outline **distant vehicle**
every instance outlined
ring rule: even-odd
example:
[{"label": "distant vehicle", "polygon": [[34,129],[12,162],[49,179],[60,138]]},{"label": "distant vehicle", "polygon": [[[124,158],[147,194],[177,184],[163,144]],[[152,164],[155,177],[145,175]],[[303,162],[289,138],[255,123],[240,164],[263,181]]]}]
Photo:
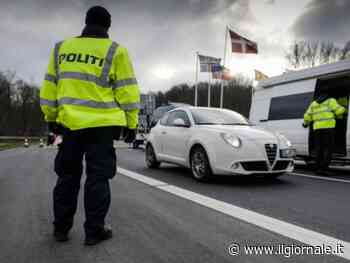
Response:
[{"label": "distant vehicle", "polygon": [[[259,83],[254,93],[250,114],[250,121],[272,131],[277,131],[283,133],[292,143],[296,149],[296,153],[298,158],[306,161],[307,164],[313,164],[314,150],[315,148],[312,129],[306,129],[302,127],[304,113],[311,102],[321,93],[337,99],[346,97],[349,102],[350,86],[350,60],[345,60],[340,62],[324,65],[308,69],[286,73],[280,76],[270,78]],[[350,125],[348,113],[349,109],[349,105],[347,105],[347,112],[343,118],[337,120],[336,131],[336,138],[333,159],[333,164],[350,164]]]},{"label": "distant vehicle", "polygon": [[155,109],[156,105],[156,99],[155,95],[151,94],[141,94],[140,100],[141,108],[140,106],[139,119],[139,125],[145,128],[145,133],[147,133],[150,128],[151,121],[151,117]]},{"label": "distant vehicle", "polygon": [[43,139],[40,139],[39,143],[39,147],[42,148],[44,147],[44,143]]},{"label": "distant vehicle", "polygon": [[290,143],[283,135],[273,133],[251,125],[245,117],[233,111],[215,108],[189,107],[181,107],[166,113],[163,117],[151,131],[147,140],[145,156],[147,166],[151,168],[158,168],[162,162],[172,163],[191,168],[193,177],[200,181],[209,180],[213,174],[232,175],[262,175],[267,177],[276,178],[284,173],[293,171],[294,163],[293,159],[295,152]]},{"label": "distant vehicle", "polygon": [[143,145],[146,140],[146,135],[145,130],[142,125],[142,127],[138,128],[137,130],[136,139],[134,140],[132,144],[133,148],[134,149],[138,149],[140,145]]},{"label": "distant vehicle", "polygon": [[25,148],[29,147],[29,141],[26,137],[24,140],[24,147],[27,147]]},{"label": "distant vehicle", "polygon": [[155,126],[159,120],[163,117],[165,113],[176,108],[186,106],[190,106],[190,105],[182,103],[170,103],[167,105],[161,106],[155,109],[152,116],[151,121],[151,128]]}]

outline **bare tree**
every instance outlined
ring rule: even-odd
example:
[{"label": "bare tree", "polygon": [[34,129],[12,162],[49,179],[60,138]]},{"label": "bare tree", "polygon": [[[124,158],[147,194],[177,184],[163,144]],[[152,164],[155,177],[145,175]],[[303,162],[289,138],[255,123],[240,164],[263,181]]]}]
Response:
[{"label": "bare tree", "polygon": [[15,72],[11,71],[0,72],[0,135],[6,135],[10,136],[15,135],[42,135],[45,130],[45,124],[41,113],[40,106],[39,89],[35,85],[27,83],[19,79],[15,78]]},{"label": "bare tree", "polygon": [[301,66],[302,59],[304,55],[305,51],[305,45],[306,45],[304,41],[299,41],[301,42],[296,42],[291,46],[289,51],[287,52],[286,57],[289,62],[295,69]]},{"label": "bare tree", "polygon": [[[241,75],[239,75],[227,82],[224,89],[224,108],[231,109],[241,113],[245,116],[249,116],[252,90],[252,80],[248,79]],[[161,105],[167,102],[180,102],[190,104],[194,104],[194,94],[195,86],[190,86],[185,83],[171,87],[168,91],[163,92],[159,91],[156,95],[156,104]],[[200,82],[198,85],[198,106],[207,106],[208,82]],[[211,83],[211,107],[219,107],[220,103],[220,93],[221,87],[220,82]]]},{"label": "bare tree", "polygon": [[18,80],[16,83],[17,88],[18,92],[19,104],[21,113],[22,125],[22,129],[23,135],[27,135],[25,134],[28,133],[28,127],[30,115],[28,113],[29,109],[30,111],[30,106],[34,103],[35,97],[34,88],[27,83],[23,82],[22,80]]},{"label": "bare tree", "polygon": [[318,57],[319,46],[319,42],[318,41],[316,42],[307,42],[305,52],[303,58],[303,63],[309,66],[309,67],[313,67],[316,65]]},{"label": "bare tree", "polygon": [[290,46],[289,50],[286,53],[286,58],[292,68],[295,69],[307,67],[313,67],[318,65],[330,63],[345,59],[350,58],[350,40],[341,48],[337,46],[331,41],[324,42],[316,41],[313,42],[299,41]]},{"label": "bare tree", "polygon": [[12,92],[14,85],[14,81],[16,74],[14,71],[7,71],[5,72],[0,72],[0,108],[1,112],[0,119],[0,134],[2,133],[1,129],[6,126],[6,121],[10,119],[11,111],[11,106],[13,91]]},{"label": "bare tree", "polygon": [[322,65],[323,64],[332,62],[331,61],[332,57],[334,57],[335,49],[334,43],[333,43],[329,41],[327,42],[321,42],[320,53],[320,57]]},{"label": "bare tree", "polygon": [[345,45],[343,49],[341,51],[340,59],[343,60],[349,58],[350,58],[350,41],[348,41]]}]

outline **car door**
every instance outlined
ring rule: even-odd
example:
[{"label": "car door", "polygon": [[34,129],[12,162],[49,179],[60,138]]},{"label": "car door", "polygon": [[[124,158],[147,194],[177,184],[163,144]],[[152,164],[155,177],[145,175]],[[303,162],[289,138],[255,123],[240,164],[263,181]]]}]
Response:
[{"label": "car door", "polygon": [[[180,163],[184,163],[186,159],[187,146],[189,139],[191,135],[191,123],[189,118],[187,114],[184,110],[176,110],[169,113],[169,115],[167,119],[167,123],[166,127],[163,131],[164,136],[162,140],[163,144],[162,146],[163,152],[170,160],[176,162]],[[179,119],[183,121],[184,126],[179,126],[175,124]]]},{"label": "car door", "polygon": [[167,132],[167,121],[169,114],[167,113],[159,120],[159,124],[153,128],[152,127],[152,132],[154,135],[154,141],[153,143],[156,148],[157,155],[158,155],[162,158],[163,158],[164,152],[163,148],[164,140],[166,140],[165,136]]}]

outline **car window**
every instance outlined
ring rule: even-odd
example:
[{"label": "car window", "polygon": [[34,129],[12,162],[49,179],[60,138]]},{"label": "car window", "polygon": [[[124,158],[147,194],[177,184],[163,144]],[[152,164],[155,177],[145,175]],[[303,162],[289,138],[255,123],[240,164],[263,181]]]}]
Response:
[{"label": "car window", "polygon": [[167,121],[169,114],[165,114],[160,120],[160,124],[163,125],[167,125]]},{"label": "car window", "polygon": [[171,105],[167,106],[163,106],[159,107],[154,111],[153,115],[153,119],[158,120],[164,116],[164,114],[171,110],[175,108],[175,106]]},{"label": "car window", "polygon": [[168,115],[167,122],[167,126],[174,126],[173,123],[176,119],[180,119],[184,120],[184,121],[186,125],[190,125],[190,121],[186,112],[181,110],[175,110],[177,111],[170,112]]}]

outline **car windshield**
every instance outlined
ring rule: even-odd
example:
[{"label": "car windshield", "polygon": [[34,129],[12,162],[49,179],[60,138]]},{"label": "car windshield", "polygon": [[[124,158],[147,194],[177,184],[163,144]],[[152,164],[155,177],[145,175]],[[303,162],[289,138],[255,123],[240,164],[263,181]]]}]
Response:
[{"label": "car windshield", "polygon": [[194,120],[197,125],[250,125],[247,119],[241,115],[233,111],[220,109],[192,109],[191,112],[193,116]]},{"label": "car windshield", "polygon": [[156,109],[153,114],[153,119],[157,120],[163,117],[165,113],[175,108],[175,106],[171,105],[167,106],[162,106]]}]

